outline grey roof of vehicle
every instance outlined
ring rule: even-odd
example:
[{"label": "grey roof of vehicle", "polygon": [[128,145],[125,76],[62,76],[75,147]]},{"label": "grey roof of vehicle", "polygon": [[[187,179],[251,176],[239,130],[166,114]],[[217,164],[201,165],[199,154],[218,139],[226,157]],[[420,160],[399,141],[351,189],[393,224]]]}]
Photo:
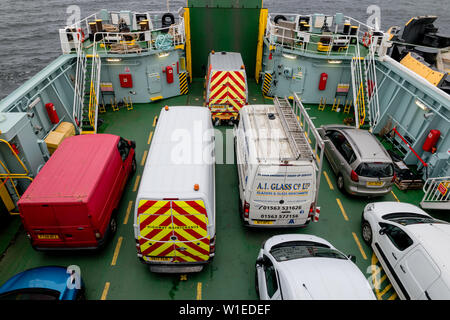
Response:
[{"label": "grey roof of vehicle", "polygon": [[356,146],[356,150],[359,154],[362,160],[374,160],[384,162],[392,162],[392,160],[387,152],[381,143],[377,139],[373,134],[365,130],[353,128],[338,128],[343,131],[346,136],[351,140],[352,145]]}]

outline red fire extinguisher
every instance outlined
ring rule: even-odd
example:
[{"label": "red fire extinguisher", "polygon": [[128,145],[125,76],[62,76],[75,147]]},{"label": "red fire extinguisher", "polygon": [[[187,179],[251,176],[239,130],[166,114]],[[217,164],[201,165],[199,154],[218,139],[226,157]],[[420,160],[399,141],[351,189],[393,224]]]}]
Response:
[{"label": "red fire extinguisher", "polygon": [[168,84],[173,83],[174,79],[173,74],[173,68],[171,66],[167,66],[165,70],[166,74],[166,80]]},{"label": "red fire extinguisher", "polygon": [[328,77],[328,74],[326,73],[321,73],[320,77],[319,86],[319,90],[325,90],[326,88],[327,81]]},{"label": "red fire extinguisher", "polygon": [[432,131],[431,129],[423,145],[422,149],[427,152],[432,152],[434,147],[435,147],[440,137],[441,133],[439,130],[437,130],[433,129]]},{"label": "red fire extinguisher", "polygon": [[58,115],[56,111],[56,109],[53,103],[47,103],[45,106],[50,120],[52,124],[56,124],[59,123],[59,119]]}]

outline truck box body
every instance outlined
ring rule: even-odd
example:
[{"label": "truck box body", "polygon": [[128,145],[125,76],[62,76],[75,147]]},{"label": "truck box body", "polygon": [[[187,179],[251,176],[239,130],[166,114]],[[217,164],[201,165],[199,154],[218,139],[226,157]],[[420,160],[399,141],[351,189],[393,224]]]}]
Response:
[{"label": "truck box body", "polygon": [[239,111],[247,102],[248,91],[246,73],[240,53],[228,52],[213,52],[209,54],[208,65],[208,69],[206,77],[206,104],[210,109],[212,113],[212,117],[215,122],[217,119],[224,120],[237,120]]},{"label": "truck box body", "polygon": [[128,176],[131,171],[131,163],[134,156],[134,148],[128,147],[123,161],[119,149],[119,143],[130,144],[118,136],[107,134],[83,135],[66,138],[44,166],[18,202],[21,219],[34,247],[39,249],[74,248],[97,248],[105,238],[113,210],[117,207]]},{"label": "truck box body", "polygon": [[203,264],[207,263],[214,254],[215,242],[215,179],[214,138],[210,111],[203,107],[171,107],[167,110],[163,109],[159,117],[137,195],[134,221],[135,235],[139,259],[150,266],[150,270],[158,272],[195,272],[201,270]]},{"label": "truck box body", "polygon": [[241,110],[239,127],[235,132],[236,137],[235,144],[240,188],[240,209],[245,222],[252,226],[303,226],[311,221],[310,211],[314,206],[316,184],[316,176],[317,168],[310,154],[298,159],[294,157],[287,135],[282,126],[276,108],[272,105],[249,105]]}]

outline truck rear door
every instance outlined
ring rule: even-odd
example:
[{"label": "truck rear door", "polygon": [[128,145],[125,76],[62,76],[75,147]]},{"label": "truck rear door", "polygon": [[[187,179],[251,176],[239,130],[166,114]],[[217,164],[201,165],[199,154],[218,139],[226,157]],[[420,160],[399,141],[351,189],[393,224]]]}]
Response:
[{"label": "truck rear door", "polygon": [[246,77],[244,71],[213,71],[211,77],[209,85],[209,105],[212,113],[225,112],[237,112],[247,103],[247,96]]},{"label": "truck rear door", "polygon": [[141,252],[145,261],[170,262],[174,263],[181,262],[200,262],[209,260],[210,244],[210,238],[207,231],[208,222],[208,218],[204,202],[200,199],[183,201],[179,200],[140,200],[138,210],[138,221],[140,232],[138,239]]}]

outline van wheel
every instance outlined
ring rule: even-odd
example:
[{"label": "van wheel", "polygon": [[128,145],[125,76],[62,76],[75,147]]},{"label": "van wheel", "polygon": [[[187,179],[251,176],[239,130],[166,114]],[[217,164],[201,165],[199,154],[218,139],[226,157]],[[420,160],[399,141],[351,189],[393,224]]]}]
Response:
[{"label": "van wheel", "polygon": [[258,276],[256,268],[255,269],[255,288],[258,299],[260,299],[259,290],[258,280]]},{"label": "van wheel", "polygon": [[137,164],[135,156],[133,156],[133,158],[131,166],[131,175],[134,175],[136,172],[137,168]]},{"label": "van wheel", "polygon": [[362,237],[365,243],[369,245],[370,246],[372,242],[372,230],[370,224],[365,220],[363,220],[362,223]]},{"label": "van wheel", "polygon": [[344,180],[342,175],[340,173],[337,178],[337,186],[340,191],[343,191],[344,189]]},{"label": "van wheel", "polygon": [[109,225],[111,236],[113,236],[117,231],[117,220],[115,216],[112,216],[110,221]]}]

